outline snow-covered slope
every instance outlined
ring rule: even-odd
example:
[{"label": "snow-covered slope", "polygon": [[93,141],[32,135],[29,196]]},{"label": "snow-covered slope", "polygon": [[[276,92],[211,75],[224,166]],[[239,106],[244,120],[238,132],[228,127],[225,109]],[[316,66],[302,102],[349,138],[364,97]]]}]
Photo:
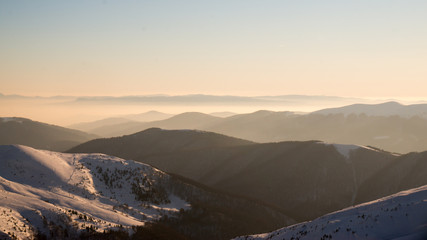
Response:
[{"label": "snow-covered slope", "polygon": [[[214,240],[219,239],[229,239],[235,236],[265,231],[296,223],[296,222],[281,211],[259,202],[222,193],[178,176],[170,175],[145,164],[102,154],[67,154],[34,149],[29,147],[17,145],[0,146],[0,239],[10,239],[14,237],[21,239],[40,234],[41,239],[45,236],[51,239],[92,239],[95,235],[100,240],[120,234],[119,239],[126,239],[126,231],[136,237],[146,230],[159,232],[174,240],[180,234],[192,239]],[[145,225],[146,221],[152,224]],[[122,230],[113,232],[109,230]]]},{"label": "snow-covered slope", "polygon": [[52,230],[66,232],[67,235],[78,234],[82,229],[101,232],[107,229],[122,228],[130,230],[131,226],[144,224],[144,222],[157,219],[164,215],[170,215],[182,209],[191,208],[187,202],[173,195],[168,194],[161,183],[168,180],[169,176],[158,170],[147,165],[101,154],[66,154],[34,149],[29,147],[16,145],[0,146],[0,232],[22,238],[38,232],[48,235]]},{"label": "snow-covered slope", "polygon": [[258,239],[291,239],[295,240],[312,239],[381,239],[416,240],[427,239],[427,185],[421,187],[405,191],[374,201],[366,203],[329,214],[311,221],[298,224],[268,233],[256,235],[239,237],[235,239],[249,239],[253,240]]},{"label": "snow-covered slope", "polygon": [[[348,160],[350,159],[350,155],[352,151],[359,149],[366,149],[371,151],[380,152],[380,150],[367,146],[358,145],[350,144],[330,144],[322,142],[318,142],[322,144],[330,145],[334,146],[335,149]],[[400,156],[400,154],[394,153],[388,153],[394,156]]]}]

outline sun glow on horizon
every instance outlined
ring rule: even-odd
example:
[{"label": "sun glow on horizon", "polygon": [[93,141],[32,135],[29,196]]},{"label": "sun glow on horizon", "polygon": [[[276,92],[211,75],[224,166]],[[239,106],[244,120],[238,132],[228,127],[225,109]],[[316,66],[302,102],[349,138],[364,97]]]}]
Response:
[{"label": "sun glow on horizon", "polygon": [[389,96],[407,98],[424,95],[427,73],[424,62],[427,62],[427,3],[418,1],[396,1],[322,2],[309,0],[301,2],[287,1],[221,1],[208,3],[195,1],[180,3],[173,1],[154,2],[150,1],[133,2],[79,1],[67,2],[47,1],[41,2],[23,1],[18,4],[13,1],[0,2],[0,28],[4,34],[0,41],[0,79],[3,93],[10,94],[49,96],[53,95],[106,96],[161,94],[179,95],[196,94],[257,96],[295,94],[385,98]]}]

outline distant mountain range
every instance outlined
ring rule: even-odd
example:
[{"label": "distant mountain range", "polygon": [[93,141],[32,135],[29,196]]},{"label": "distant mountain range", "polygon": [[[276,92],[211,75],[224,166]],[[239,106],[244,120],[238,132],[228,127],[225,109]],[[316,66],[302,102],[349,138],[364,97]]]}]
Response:
[{"label": "distant mountain range", "polygon": [[319,239],[323,240],[336,239],[345,239],[349,240],[358,239],[373,239],[418,240],[427,239],[427,198],[427,185],[421,187],[394,194],[390,196],[370,202],[329,214],[308,222],[301,223],[287,227],[268,233],[249,236],[244,236],[233,239],[236,240],[261,240],[266,239],[271,240],[294,239],[304,240]]},{"label": "distant mountain range", "polygon": [[[296,220],[306,220],[362,202],[378,198],[403,190],[427,184],[426,172],[427,158],[425,153],[415,153],[399,156],[374,148],[351,145],[333,145],[315,141],[299,142],[287,142],[258,144],[209,132],[150,129],[131,135],[107,139],[93,140],[73,148],[69,152],[80,153],[99,152],[147,163],[165,171],[181,175],[218,189],[263,201],[278,207]],[[400,178],[394,178],[393,169],[401,169]],[[411,157],[411,162],[402,160]],[[381,177],[381,182],[375,179]],[[409,177],[413,181],[406,181]],[[387,186],[387,182],[394,183]]]},{"label": "distant mountain range", "polygon": [[60,151],[64,151],[76,145],[98,137],[97,135],[91,134],[76,130],[34,121],[23,118],[9,117],[11,118],[0,118],[0,145],[11,144],[22,144],[41,149]]},{"label": "distant mountain range", "polygon": [[316,103],[320,103],[328,105],[336,105],[340,103],[350,103],[359,102],[366,103],[375,102],[375,100],[368,100],[370,99],[317,95],[287,95],[265,96],[245,96],[223,95],[190,94],[186,95],[167,95],[163,94],[153,95],[116,96],[53,96],[49,97],[31,96],[15,95],[17,94],[8,95],[0,94],[0,98],[7,99],[31,99],[38,100],[43,99],[56,100],[67,100],[67,103],[71,103],[78,104],[82,103],[101,104],[107,104],[111,103],[116,104],[122,104],[137,103],[149,105],[153,103],[159,104],[178,105],[191,103],[196,105],[217,104],[235,104],[240,105],[255,104],[280,105],[284,106],[289,105],[303,105]]},{"label": "distant mountain range", "polygon": [[122,123],[100,125],[100,126],[89,131],[90,132],[101,136],[108,137],[120,136],[135,133],[145,129],[155,127],[167,129],[203,129],[207,125],[216,124],[214,123],[220,122],[223,118],[201,113],[195,112],[188,112],[186,113],[179,114],[167,119],[163,120],[148,122],[138,122],[130,121]]},{"label": "distant mountain range", "polygon": [[154,127],[166,129],[195,129],[215,132],[239,138],[260,142],[300,141],[317,140],[328,142],[374,146],[391,152],[406,153],[413,151],[425,151],[427,144],[427,104],[410,105],[406,106],[393,102],[375,105],[353,105],[337,109],[327,109],[309,114],[302,115],[291,112],[285,112],[259,111],[247,114],[239,114],[224,118],[200,113],[183,113],[164,120],[140,123],[132,121],[119,123],[99,124],[92,124],[100,126],[88,131],[104,137],[109,137],[126,135]]},{"label": "distant mountain range", "polygon": [[146,122],[163,120],[171,117],[175,115],[156,111],[149,111],[147,112],[146,112],[138,114],[133,114],[123,115],[122,117],[130,120],[142,122]]},{"label": "distant mountain range", "polygon": [[274,208],[262,203],[222,193],[177,176],[172,176],[145,164],[101,154],[68,154],[39,150],[24,146],[2,145],[0,151],[0,236],[8,238],[67,239],[129,239],[128,233],[136,234],[136,239],[145,239],[147,232],[163,239],[226,239],[249,232],[270,231],[281,226],[295,223],[295,221]]},{"label": "distant mountain range", "polygon": [[[130,134],[153,127],[159,127],[165,129],[197,129],[219,133],[256,142],[304,141],[317,140],[328,142],[374,146],[392,152],[405,153],[413,151],[424,151],[427,144],[427,119],[420,117],[421,111],[417,110],[412,113],[417,115],[412,117],[386,116],[370,116],[366,114],[357,114],[331,113],[321,112],[303,115],[287,112],[260,111],[248,114],[239,114],[228,117],[215,117],[211,115],[193,112],[181,114],[162,120],[147,122],[134,121],[123,118],[112,118],[73,126],[91,134],[87,134],[82,132],[20,118],[2,118],[0,125],[1,135],[0,144],[24,144],[38,148],[63,151],[97,136],[109,137]],[[376,105],[359,105],[363,108],[375,109],[375,112],[387,115],[385,109],[403,108],[408,109],[421,109],[413,106],[423,107],[422,104],[405,106],[393,102]],[[137,116],[147,115],[152,117],[163,118],[169,115],[152,111]],[[352,109],[352,105],[347,108]]]},{"label": "distant mountain range", "polygon": [[374,146],[391,152],[406,153],[413,151],[422,151],[426,150],[427,142],[427,119],[418,116],[414,116],[410,118],[398,116],[370,116],[363,114],[358,115],[354,114],[345,115],[343,114],[314,114],[300,115],[283,112],[274,112],[261,111],[250,114],[238,115],[224,119],[214,124],[206,125],[201,129],[259,142],[297,141],[318,140],[329,142]]},{"label": "distant mountain range", "polygon": [[[351,98],[328,96],[289,95],[273,96],[229,96],[194,94],[192,95],[154,95],[120,96],[57,96],[45,97],[31,96],[9,95],[0,95],[0,105],[5,106],[0,109],[0,115],[5,116],[18,116],[61,125],[62,126],[67,126],[78,123],[99,120],[112,117],[127,118],[126,115],[140,113],[149,110],[155,110],[163,112],[181,113],[194,111],[207,113],[214,112],[214,116],[224,117],[230,115],[216,115],[215,112],[252,112],[260,109],[297,111],[304,112],[330,107],[339,107],[347,104],[362,103],[377,103],[379,100],[370,100],[358,98]],[[144,120],[131,118],[130,120],[143,121],[156,121],[161,119]],[[50,114],[59,112],[62,114]]]},{"label": "distant mountain range", "polygon": [[123,126],[135,124],[139,124],[142,122],[147,122],[163,120],[171,117],[174,115],[155,111],[149,111],[144,113],[138,114],[123,115],[119,117],[113,117],[99,120],[95,121],[73,124],[68,126],[69,128],[76,129],[87,132],[101,132],[105,131],[111,126]]},{"label": "distant mountain range", "polygon": [[77,97],[75,101],[78,102],[122,102],[126,102],[161,103],[179,104],[186,103],[194,103],[198,104],[209,103],[222,103],[245,104],[263,103],[288,104],[303,104],[309,102],[366,102],[366,99],[358,98],[351,98],[332,96],[298,95],[261,96],[240,96],[226,95],[220,96],[216,95],[194,94],[188,95],[152,95],[130,96],[113,97],[109,96],[97,97],[93,97],[89,96],[85,97]]},{"label": "distant mountain range", "polygon": [[330,108],[317,111],[313,112],[315,114],[343,114],[347,115],[352,114],[365,114],[371,116],[391,116],[412,117],[417,116],[427,118],[427,104],[423,104],[403,105],[397,102],[386,102],[379,104],[355,104],[347,106],[336,108]]},{"label": "distant mountain range", "polygon": [[136,124],[140,124],[140,122],[138,121],[133,121],[129,119],[125,118],[113,117],[109,118],[108,118],[90,122],[87,122],[79,123],[67,126],[68,127],[72,129],[76,129],[82,131],[89,132],[93,132],[91,133],[97,132],[97,129],[104,126],[109,126],[120,125],[136,123]]}]

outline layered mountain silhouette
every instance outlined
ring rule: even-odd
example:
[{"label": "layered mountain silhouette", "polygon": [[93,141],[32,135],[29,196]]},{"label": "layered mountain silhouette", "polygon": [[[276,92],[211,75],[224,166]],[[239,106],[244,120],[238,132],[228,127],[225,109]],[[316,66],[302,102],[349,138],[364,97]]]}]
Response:
[{"label": "layered mountain silhouette", "polygon": [[148,122],[137,122],[131,121],[122,123],[103,125],[97,128],[93,128],[90,132],[102,136],[106,137],[110,137],[126,135],[138,132],[146,129],[155,127],[167,129],[204,129],[208,125],[214,124],[220,121],[222,118],[213,116],[206,114],[195,112],[189,112],[183,113],[164,120]]},{"label": "layered mountain silhouette", "polygon": [[154,127],[166,129],[195,129],[209,131],[257,142],[304,141],[315,140],[370,146],[374,146],[391,152],[404,153],[415,151],[424,151],[427,144],[427,122],[425,104],[411,105],[406,106],[393,102],[371,105],[358,104],[336,109],[328,109],[304,115],[286,112],[259,111],[247,114],[240,114],[222,118],[200,113],[185,113],[163,120],[143,123],[139,122],[129,122],[104,125],[89,132],[105,137],[121,136],[130,134]]},{"label": "layered mountain silhouette", "polygon": [[98,128],[105,126],[120,125],[126,124],[139,123],[138,121],[133,121],[129,119],[125,118],[117,117],[111,117],[113,118],[108,118],[90,122],[77,123],[77,124],[70,125],[67,127],[74,129],[80,130],[82,131],[95,133],[96,132]]},{"label": "layered mountain silhouette", "polygon": [[240,115],[230,117],[215,125],[211,125],[204,128],[206,130],[211,131],[258,142],[287,141],[295,141],[320,140],[328,142],[335,142],[347,144],[368,145],[377,147],[391,152],[406,153],[413,151],[424,151],[427,144],[427,119],[420,117],[413,117],[409,118],[396,116],[369,116],[365,114],[355,115],[333,114],[327,115],[319,114],[299,115],[291,114],[284,112],[272,112],[260,111],[252,114]]},{"label": "layered mountain silhouette", "polygon": [[130,114],[122,116],[124,118],[135,121],[145,122],[163,120],[169,118],[175,115],[171,114],[170,114],[157,111],[149,111],[147,112],[146,112],[138,114]]},{"label": "layered mountain silhouette", "polygon": [[92,134],[88,134],[84,132],[39,122],[33,121],[29,119],[12,117],[13,118],[0,118],[0,145],[11,144],[21,144],[41,149],[60,151],[64,151],[79,144],[98,137],[97,135]]},{"label": "layered mountain silhouette", "polygon": [[122,129],[126,129],[125,125],[126,126],[131,126],[136,123],[156,121],[163,120],[171,117],[174,115],[155,111],[150,111],[138,114],[134,114],[124,115],[119,117],[115,117],[107,118],[95,121],[86,122],[69,125],[68,127],[79,130],[96,134],[104,135],[106,130],[112,126],[123,126]]},{"label": "layered mountain silhouette", "polygon": [[316,114],[343,114],[347,115],[352,114],[364,114],[372,116],[389,116],[412,117],[417,116],[427,118],[427,104],[420,104],[404,105],[397,102],[392,101],[379,104],[355,104],[337,108],[331,108],[320,110],[313,113]]},{"label": "layered mountain silhouette", "polygon": [[0,151],[0,236],[8,235],[23,239],[36,237],[54,239],[129,239],[128,234],[143,236],[146,230],[143,226],[150,222],[155,226],[149,230],[162,235],[164,239],[176,239],[177,233],[192,239],[229,239],[234,236],[261,231],[270,231],[281,226],[296,222],[279,210],[262,203],[220,192],[199,184],[195,184],[185,178],[172,176],[148,165],[102,154],[65,154],[16,145],[2,145]]},{"label": "layered mountain silhouette", "polygon": [[[426,163],[425,153],[413,153],[401,156],[370,147],[351,145],[328,144],[316,141],[267,143],[259,144],[208,132],[173,130],[151,129],[131,135],[107,139],[92,140],[68,151],[73,153],[99,152],[147,163],[167,172],[181,175],[217,189],[267,202],[281,209],[294,219],[306,220],[362,202],[382,197],[403,190],[426,184],[422,168],[407,168],[411,171],[399,173],[407,178],[413,175],[416,180],[400,182],[385,192],[388,180],[393,182],[393,173],[386,169],[402,169],[399,164],[404,164],[406,158],[414,158],[419,165]],[[378,181],[374,179],[384,175],[384,180]]]}]

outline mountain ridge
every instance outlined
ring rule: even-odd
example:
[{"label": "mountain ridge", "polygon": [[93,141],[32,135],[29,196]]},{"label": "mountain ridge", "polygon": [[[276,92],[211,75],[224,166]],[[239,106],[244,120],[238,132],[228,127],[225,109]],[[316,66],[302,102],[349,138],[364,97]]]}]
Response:
[{"label": "mountain ridge", "polygon": [[0,145],[9,144],[21,144],[43,149],[60,151],[64,151],[74,146],[92,139],[98,138],[99,136],[93,134],[89,134],[81,131],[62,127],[45,123],[39,122],[24,118],[10,117],[0,118]]},{"label": "mountain ridge", "polygon": [[[227,144],[222,140],[220,145],[214,145],[215,141],[209,140],[198,140],[204,138],[216,138],[218,134],[192,130],[168,130],[152,129],[148,131],[142,131],[137,134],[107,139],[99,139],[74,147],[68,152],[100,152],[146,163],[170,173],[181,175],[219,190],[261,200],[278,207],[295,219],[300,220],[307,220],[325,213],[345,207],[355,203],[360,185],[398,156],[376,149],[362,146],[329,144],[318,141],[265,143],[242,142],[233,138],[226,137],[232,144]],[[144,138],[157,140],[146,142]],[[173,137],[168,136],[173,133]]]},{"label": "mountain ridge", "polygon": [[248,140],[256,142],[307,141],[316,139],[321,141],[369,146],[373,146],[397,153],[408,153],[414,151],[424,151],[427,144],[427,117],[423,117],[427,112],[427,108],[418,114],[406,114],[398,110],[392,114],[382,113],[381,106],[402,106],[406,109],[416,108],[424,104],[406,106],[395,102],[374,105],[368,105],[358,104],[357,106],[367,106],[376,114],[359,113],[346,114],[339,112],[328,113],[319,111],[309,114],[299,114],[292,112],[278,112],[263,110],[245,114],[239,114],[223,118],[216,118],[206,114],[198,113],[188,113],[180,114],[164,120],[142,123],[135,122],[131,123],[102,126],[92,132],[98,135],[108,137],[127,135],[153,127],[158,127],[166,129],[194,129],[214,132]]},{"label": "mountain ridge", "polygon": [[[0,149],[0,224],[0,235],[26,236],[38,234],[63,239],[74,239],[85,234],[103,234],[104,230],[124,231],[130,233],[135,232],[135,226],[150,222],[162,224],[186,236],[196,239],[218,239],[231,238],[239,232],[248,232],[254,229],[271,229],[275,226],[296,222],[280,212],[261,203],[217,192],[210,189],[197,187],[184,179],[171,176],[148,165],[103,154],[67,154],[41,150],[19,145],[2,145]],[[264,220],[259,218],[264,215],[268,215]],[[239,227],[233,227],[238,223]]]},{"label": "mountain ridge", "polygon": [[391,116],[396,115],[404,117],[408,117],[419,116],[427,119],[427,104],[415,104],[405,105],[395,101],[386,102],[377,104],[354,104],[336,108],[329,108],[316,111],[311,114],[336,114],[341,113],[346,115],[353,114],[363,114],[375,116]]}]

